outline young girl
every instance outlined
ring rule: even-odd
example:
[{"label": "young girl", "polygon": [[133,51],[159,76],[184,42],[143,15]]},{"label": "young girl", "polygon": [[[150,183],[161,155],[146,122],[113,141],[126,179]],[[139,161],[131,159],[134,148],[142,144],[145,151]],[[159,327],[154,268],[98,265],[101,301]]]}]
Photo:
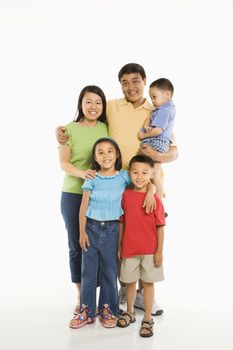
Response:
[{"label": "young girl", "polygon": [[76,284],[78,293],[77,305],[74,312],[76,315],[80,310],[80,301],[81,261],[82,251],[79,244],[79,213],[82,197],[82,186],[85,179],[95,178],[95,171],[90,169],[91,165],[91,153],[93,145],[97,139],[108,135],[106,121],[106,99],[102,90],[96,86],[85,86],[79,96],[75,122],[74,121],[66,125],[66,131],[69,136],[69,140],[59,147],[60,159],[60,163],[61,167],[66,173],[64,180],[61,198],[61,212],[64,220],[68,235],[70,269],[72,282]]},{"label": "young girl", "polygon": [[[109,328],[116,326],[116,318],[119,314],[119,309],[117,283],[117,260],[118,238],[118,220],[123,212],[121,206],[121,195],[124,190],[131,182],[127,171],[121,169],[122,164],[121,155],[118,145],[113,139],[107,138],[102,138],[97,140],[93,147],[92,160],[93,168],[97,171],[95,179],[86,180],[82,187],[84,191],[80,211],[80,245],[83,250],[82,263],[81,301],[82,307],[80,314],[73,318],[69,324],[71,328],[79,328],[95,321],[97,313],[103,326]],[[100,289],[98,307],[96,312],[96,298],[97,276],[100,282]]]}]

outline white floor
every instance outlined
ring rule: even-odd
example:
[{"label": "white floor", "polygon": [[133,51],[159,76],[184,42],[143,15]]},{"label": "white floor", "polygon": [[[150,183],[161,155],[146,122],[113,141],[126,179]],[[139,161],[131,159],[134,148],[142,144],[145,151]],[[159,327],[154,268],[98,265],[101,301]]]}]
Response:
[{"label": "white floor", "polygon": [[163,316],[155,317],[155,333],[152,338],[144,339],[139,337],[138,331],[142,317],[142,312],[137,310],[137,322],[124,329],[117,328],[111,329],[104,329],[97,319],[96,325],[89,325],[79,330],[75,330],[68,328],[67,324],[71,314],[71,308],[66,306],[60,307],[48,307],[48,305],[37,305],[37,307],[20,308],[20,305],[10,312],[8,307],[1,310],[1,329],[0,348],[3,350],[23,349],[21,350],[37,350],[54,349],[58,350],[97,349],[101,349],[110,348],[111,350],[123,348],[126,349],[145,349],[173,350],[177,349],[182,350],[233,350],[233,344],[232,330],[233,324],[232,310],[220,307],[220,305],[215,309],[201,306],[197,308],[167,305]]}]

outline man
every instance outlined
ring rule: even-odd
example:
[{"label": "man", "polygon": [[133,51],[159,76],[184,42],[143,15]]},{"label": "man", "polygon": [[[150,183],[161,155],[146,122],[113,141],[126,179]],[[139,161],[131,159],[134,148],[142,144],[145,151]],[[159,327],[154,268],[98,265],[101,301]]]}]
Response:
[{"label": "man", "polygon": [[[140,141],[138,138],[138,132],[143,126],[145,119],[150,116],[151,113],[154,108],[152,104],[150,104],[144,96],[144,88],[146,84],[146,75],[142,66],[135,63],[129,63],[122,67],[118,75],[119,82],[120,82],[124,98],[112,100],[107,102],[107,115],[109,135],[111,137],[118,143],[122,154],[123,168],[127,170],[130,159],[138,153],[148,156],[155,161],[163,163],[169,162],[177,159],[178,154],[176,145],[172,143],[167,153],[157,152],[147,145],[140,146]],[[137,308],[145,309],[144,308],[142,285],[139,282],[139,290],[136,297],[135,306]],[[59,143],[67,142],[67,137],[64,133],[65,127],[58,127],[56,130],[56,135]],[[163,313],[163,311],[154,300],[152,315],[159,315]],[[125,294],[125,287],[121,286],[119,293],[120,304],[126,299]]]}]

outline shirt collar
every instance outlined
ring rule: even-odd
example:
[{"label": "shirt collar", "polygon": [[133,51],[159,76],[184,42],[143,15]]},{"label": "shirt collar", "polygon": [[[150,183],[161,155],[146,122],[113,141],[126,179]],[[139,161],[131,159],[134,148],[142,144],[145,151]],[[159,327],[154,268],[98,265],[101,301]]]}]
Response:
[{"label": "shirt collar", "polygon": [[169,101],[165,103],[156,109],[162,109],[168,107],[170,107],[174,105],[172,100]]},{"label": "shirt collar", "polygon": [[[146,98],[144,102],[144,103],[135,109],[139,109],[143,108],[146,109],[150,111],[152,110],[152,106]],[[123,105],[132,104],[132,103],[128,101],[124,98],[120,99],[120,105]]]},{"label": "shirt collar", "polygon": [[127,105],[128,103],[128,102],[125,98],[121,98],[123,99],[120,99],[119,104],[122,105]]}]

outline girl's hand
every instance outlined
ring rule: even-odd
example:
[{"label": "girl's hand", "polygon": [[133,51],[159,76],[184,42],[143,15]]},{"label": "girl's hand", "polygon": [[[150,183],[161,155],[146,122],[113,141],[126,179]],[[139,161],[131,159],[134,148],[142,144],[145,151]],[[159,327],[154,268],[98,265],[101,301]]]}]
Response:
[{"label": "girl's hand", "polygon": [[121,247],[118,247],[118,259],[121,260]]},{"label": "girl's hand", "polygon": [[158,251],[154,254],[154,263],[155,267],[160,267],[163,261],[163,256],[162,252]]},{"label": "girl's hand", "polygon": [[96,176],[96,170],[88,169],[86,170],[81,170],[81,172],[80,177],[85,180],[92,179],[94,179]]},{"label": "girl's hand", "polygon": [[147,214],[152,213],[155,208],[156,210],[156,201],[154,195],[155,194],[151,191],[148,191],[145,197],[145,199],[143,205],[143,209],[144,207]]},{"label": "girl's hand", "polygon": [[85,252],[87,251],[89,246],[90,246],[89,238],[87,234],[86,235],[86,231],[85,233],[80,235],[80,241],[79,239],[80,246]]}]

